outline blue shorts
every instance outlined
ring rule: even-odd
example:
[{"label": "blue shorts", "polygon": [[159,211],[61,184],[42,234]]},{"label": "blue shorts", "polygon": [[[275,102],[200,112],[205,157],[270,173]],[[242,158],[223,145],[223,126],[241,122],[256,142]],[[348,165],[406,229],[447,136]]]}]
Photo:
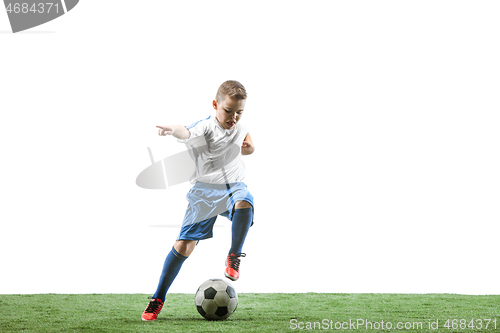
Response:
[{"label": "blue shorts", "polygon": [[248,190],[246,184],[242,182],[227,184],[210,184],[197,182],[186,195],[186,197],[189,203],[185,215],[181,230],[177,240],[198,240],[207,239],[213,237],[213,227],[218,215],[224,216],[232,221],[236,201],[248,201],[254,208],[253,197]]}]

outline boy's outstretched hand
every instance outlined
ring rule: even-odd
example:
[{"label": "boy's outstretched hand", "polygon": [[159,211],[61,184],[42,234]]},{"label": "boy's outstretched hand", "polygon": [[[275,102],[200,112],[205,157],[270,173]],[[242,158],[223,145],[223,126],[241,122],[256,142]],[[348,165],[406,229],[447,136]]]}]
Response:
[{"label": "boy's outstretched hand", "polygon": [[166,125],[164,126],[157,126],[155,127],[159,128],[158,133],[160,136],[173,135],[174,131],[174,130],[173,126],[170,126]]},{"label": "boy's outstretched hand", "polygon": [[184,140],[189,138],[190,134],[189,130],[185,127],[181,125],[166,125],[162,126],[157,126],[155,127],[159,128],[158,133],[161,136],[171,135],[178,139]]}]

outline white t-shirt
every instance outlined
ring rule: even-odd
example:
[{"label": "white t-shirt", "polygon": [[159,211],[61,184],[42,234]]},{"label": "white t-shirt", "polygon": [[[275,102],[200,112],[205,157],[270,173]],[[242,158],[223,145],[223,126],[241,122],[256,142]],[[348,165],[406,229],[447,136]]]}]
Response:
[{"label": "white t-shirt", "polygon": [[204,120],[201,120],[191,125],[186,127],[190,132],[190,137],[185,140],[177,140],[181,143],[185,143],[195,163],[195,172],[191,178],[191,183],[200,182],[214,184],[224,184],[244,181],[245,173],[245,165],[241,156],[241,146],[248,132],[248,130],[238,122],[234,128],[227,130],[222,127],[215,117],[211,116]]}]

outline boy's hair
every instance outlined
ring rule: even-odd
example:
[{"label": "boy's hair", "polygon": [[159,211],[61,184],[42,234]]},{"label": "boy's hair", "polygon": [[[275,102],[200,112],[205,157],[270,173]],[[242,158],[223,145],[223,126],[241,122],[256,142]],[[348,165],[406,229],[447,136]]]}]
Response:
[{"label": "boy's hair", "polygon": [[223,83],[219,88],[216,95],[216,101],[218,102],[222,100],[224,100],[224,96],[228,96],[231,98],[235,99],[242,100],[247,98],[247,94],[245,89],[243,85],[237,81],[232,80],[228,80]]}]

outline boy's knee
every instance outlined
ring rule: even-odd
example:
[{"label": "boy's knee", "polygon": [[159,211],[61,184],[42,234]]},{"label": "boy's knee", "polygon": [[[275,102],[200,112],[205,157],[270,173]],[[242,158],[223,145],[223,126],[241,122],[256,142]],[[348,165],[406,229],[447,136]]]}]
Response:
[{"label": "boy's knee", "polygon": [[252,206],[249,202],[242,200],[241,201],[237,201],[235,204],[235,209],[238,209],[251,208]]},{"label": "boy's knee", "polygon": [[191,240],[177,240],[174,245],[174,249],[180,254],[187,257],[192,253],[197,243],[197,241]]}]

